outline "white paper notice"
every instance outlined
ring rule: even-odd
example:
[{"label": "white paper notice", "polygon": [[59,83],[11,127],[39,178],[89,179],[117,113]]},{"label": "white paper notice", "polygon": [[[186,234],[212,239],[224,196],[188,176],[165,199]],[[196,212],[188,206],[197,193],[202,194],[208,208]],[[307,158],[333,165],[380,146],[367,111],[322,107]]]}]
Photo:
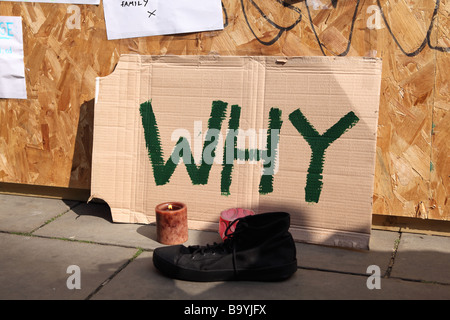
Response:
[{"label": "white paper notice", "polygon": [[22,18],[20,17],[0,16],[0,98],[27,99],[26,84],[24,66],[23,37],[22,30]]},{"label": "white paper notice", "polygon": [[103,2],[107,32],[108,40],[116,39],[140,37],[160,35],[218,30],[223,29],[223,21],[221,0],[146,0],[134,1],[111,0]]},{"label": "white paper notice", "polygon": [[[91,4],[96,5],[100,4],[100,0],[16,0],[12,2],[24,2],[47,3],[57,3],[76,4]],[[6,1],[11,2],[11,0],[0,0],[1,1]]]}]

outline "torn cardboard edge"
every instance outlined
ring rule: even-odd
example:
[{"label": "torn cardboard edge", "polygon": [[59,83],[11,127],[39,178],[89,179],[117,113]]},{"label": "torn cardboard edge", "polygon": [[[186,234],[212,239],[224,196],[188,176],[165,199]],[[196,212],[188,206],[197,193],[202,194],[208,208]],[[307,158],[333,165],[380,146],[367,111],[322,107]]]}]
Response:
[{"label": "torn cardboard edge", "polygon": [[[230,95],[221,97],[230,104],[235,103],[244,105],[250,101],[252,106],[250,114],[243,115],[244,122],[260,127],[267,127],[263,119],[267,114],[267,105],[283,96],[283,103],[292,105],[291,109],[283,110],[283,126],[280,139],[287,139],[297,133],[290,125],[288,115],[298,106],[310,100],[310,105],[304,110],[314,124],[336,112],[333,104],[321,111],[318,106],[328,100],[342,100],[360,109],[354,110],[367,126],[366,132],[360,128],[349,136],[350,153],[359,145],[364,145],[361,160],[354,161],[358,166],[356,181],[364,187],[358,188],[349,183],[341,185],[340,180],[347,177],[338,167],[335,174],[324,174],[327,185],[333,183],[340,188],[355,188],[356,193],[363,189],[365,196],[355,195],[359,202],[356,206],[341,204],[339,189],[334,189],[336,194],[328,194],[316,208],[300,205],[307,212],[302,218],[297,216],[298,205],[292,214],[288,204],[278,211],[291,212],[291,231],[296,241],[362,249],[368,249],[370,237],[371,215],[379,93],[381,78],[381,60],[372,58],[295,57],[167,56],[153,56],[123,55],[112,75],[97,79],[97,86],[94,125],[94,141],[91,198],[100,198],[110,205],[114,222],[131,223],[154,223],[154,207],[146,197],[153,194],[163,200],[181,200],[176,197],[169,199],[154,184],[152,171],[137,110],[141,103],[152,100],[159,121],[167,123],[167,113],[181,92],[186,106],[174,113],[181,113],[192,108],[193,113],[200,116],[210,105],[199,107],[197,101],[211,101],[221,94],[213,92],[227,91]],[[217,231],[220,211],[231,207],[246,207],[258,213],[276,210],[278,198],[297,205],[296,196],[304,203],[301,186],[292,197],[290,190],[266,196],[254,191],[235,197],[236,190],[255,186],[248,183],[257,180],[262,166],[253,169],[235,167],[239,180],[234,185],[243,183],[242,187],[233,190],[236,202],[226,202],[218,193],[216,202],[208,212],[199,210],[198,201],[188,207],[189,227],[193,229]],[[199,188],[190,186],[184,166],[181,161],[170,182],[162,188],[167,191],[172,187],[180,198],[190,199]],[[240,76],[242,86],[233,91],[234,83],[229,81],[223,75],[221,83],[214,82],[217,88],[209,88],[211,81],[199,82],[200,88],[206,92],[211,91],[210,97],[195,93],[195,81],[208,78],[210,73]],[[299,76],[302,84],[310,85],[307,93],[300,95],[291,89],[280,86],[284,78],[295,79]],[[113,186],[117,182],[117,165],[128,172],[129,185],[134,191],[130,191],[122,185],[119,190]],[[285,170],[281,176],[306,175],[307,166],[299,171],[291,171],[283,168],[284,162],[296,165],[295,158],[284,157],[280,170]],[[164,131],[162,144],[165,148],[164,160],[168,158],[175,143],[167,139],[169,130]],[[339,202],[339,216],[333,217],[333,201]],[[208,196],[215,194],[209,182],[205,187]],[[308,145],[304,143],[297,151],[301,154],[308,151]],[[351,159],[343,159],[342,168],[353,164]],[[104,170],[98,169],[107,162],[115,163]],[[100,136],[109,140],[107,145],[98,142]],[[126,114],[126,120],[116,118],[114,114]],[[336,121],[324,123],[321,132]],[[119,143],[122,151],[112,152]],[[342,91],[335,95],[331,91],[337,88]],[[331,148],[327,153],[340,154]],[[132,157],[140,158],[132,165]],[[108,181],[106,174],[115,176]],[[326,214],[331,214],[328,224]],[[185,187],[196,191],[184,191]],[[105,116],[109,118],[106,122],[102,120]],[[106,128],[112,130],[99,133]],[[276,80],[269,84],[267,79]],[[316,110],[320,111],[318,115],[313,114]],[[132,126],[124,131],[127,124]],[[195,74],[190,78],[187,73]],[[203,117],[204,124],[208,118]],[[216,174],[213,179],[221,177]],[[290,86],[287,79],[285,85]],[[140,188],[146,190],[139,193]],[[369,106],[359,106],[365,103]]]}]

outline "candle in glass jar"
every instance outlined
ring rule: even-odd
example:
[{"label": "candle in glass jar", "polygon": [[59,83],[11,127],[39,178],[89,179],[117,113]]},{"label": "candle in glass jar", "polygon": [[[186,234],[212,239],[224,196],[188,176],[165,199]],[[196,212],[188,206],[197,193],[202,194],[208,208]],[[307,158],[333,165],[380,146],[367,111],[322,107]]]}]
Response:
[{"label": "candle in glass jar", "polygon": [[185,204],[180,202],[165,202],[167,203],[162,203],[156,206],[155,210],[156,214],[157,236],[157,241],[160,243],[170,245],[182,244],[188,240],[187,212],[187,208]]}]

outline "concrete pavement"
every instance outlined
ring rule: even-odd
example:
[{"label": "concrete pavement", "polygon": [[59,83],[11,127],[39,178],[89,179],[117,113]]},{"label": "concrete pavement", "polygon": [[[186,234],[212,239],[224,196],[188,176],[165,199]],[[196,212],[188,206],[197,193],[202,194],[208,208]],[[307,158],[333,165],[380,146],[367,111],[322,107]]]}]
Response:
[{"label": "concrete pavement", "polygon": [[[161,245],[156,240],[156,231],[154,225],[122,224],[112,223],[108,206],[104,204],[39,198],[0,194],[0,300],[34,299],[53,300],[109,299],[134,300],[167,300],[174,299],[191,300],[241,300],[364,299],[450,299],[450,237],[388,231],[372,230],[370,251],[358,251],[307,244],[297,243],[298,270],[292,278],[282,282],[222,282],[200,283],[175,280],[164,277],[152,265],[152,250]],[[217,233],[190,230],[189,239],[186,245],[211,243],[220,239]],[[378,283],[368,266],[372,266],[382,274]],[[368,283],[377,287],[368,289]]]}]

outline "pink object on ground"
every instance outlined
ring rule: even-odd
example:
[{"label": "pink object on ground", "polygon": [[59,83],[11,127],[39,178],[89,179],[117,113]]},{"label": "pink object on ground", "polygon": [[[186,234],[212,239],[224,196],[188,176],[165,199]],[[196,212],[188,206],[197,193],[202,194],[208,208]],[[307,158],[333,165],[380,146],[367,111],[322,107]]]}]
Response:
[{"label": "pink object on ground", "polygon": [[[228,209],[221,212],[219,226],[219,234],[224,241],[227,237],[225,235],[225,231],[230,223],[236,219],[250,215],[254,215],[255,214],[252,210],[240,208],[230,208],[232,209]],[[228,235],[232,234],[235,230],[236,226],[236,223],[229,228]]]}]

